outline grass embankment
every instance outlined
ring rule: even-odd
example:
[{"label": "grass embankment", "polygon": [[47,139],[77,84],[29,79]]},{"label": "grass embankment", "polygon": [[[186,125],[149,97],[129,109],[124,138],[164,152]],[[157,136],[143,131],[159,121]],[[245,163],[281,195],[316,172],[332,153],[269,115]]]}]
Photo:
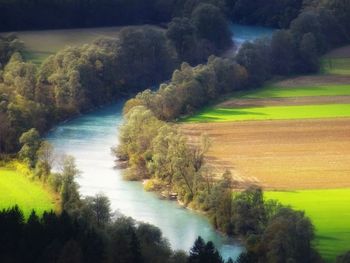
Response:
[{"label": "grass embankment", "polygon": [[270,199],[275,199],[286,205],[290,205],[295,209],[305,211],[306,215],[310,217],[315,227],[316,235],[315,245],[323,257],[328,262],[333,262],[336,256],[350,249],[350,209],[349,205],[350,201],[350,189],[331,189],[329,190],[311,190],[287,192],[265,192],[265,198]]},{"label": "grass embankment", "polygon": [[325,74],[344,75],[350,75],[350,58],[326,58],[322,60],[321,73]]},{"label": "grass embankment", "polygon": [[26,219],[34,208],[36,213],[40,215],[45,211],[56,210],[56,203],[55,198],[53,193],[43,187],[41,183],[33,181],[25,175],[13,169],[9,168],[0,168],[0,209],[6,209],[11,207],[17,204],[23,211]]}]

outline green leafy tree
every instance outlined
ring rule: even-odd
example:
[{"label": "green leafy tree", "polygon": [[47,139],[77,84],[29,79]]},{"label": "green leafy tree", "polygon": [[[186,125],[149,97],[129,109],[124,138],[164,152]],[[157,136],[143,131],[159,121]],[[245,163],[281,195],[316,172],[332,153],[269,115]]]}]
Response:
[{"label": "green leafy tree", "polygon": [[271,41],[271,53],[272,73],[280,75],[288,75],[293,72],[295,61],[294,61],[296,50],[295,45],[293,41],[292,36],[289,31],[285,30],[281,30],[273,34]]},{"label": "green leafy tree", "polygon": [[294,211],[289,208],[284,208],[279,210],[275,217],[271,219],[262,236],[261,244],[267,248],[266,257],[268,262],[315,262],[318,258],[317,252],[313,248],[312,241],[314,237],[314,229],[310,220],[305,216],[303,212]]},{"label": "green leafy tree", "polygon": [[179,58],[181,62],[186,61],[192,63],[197,62],[196,51],[197,53],[196,41],[195,28],[193,24],[190,19],[185,17],[181,18],[180,17],[176,17],[169,23],[168,28],[166,34],[167,38],[172,42],[176,49]]},{"label": "green leafy tree", "polygon": [[188,260],[189,263],[222,263],[224,262],[218,252],[215,248],[213,243],[210,241],[206,243],[205,242],[201,237],[198,237],[190,251],[190,254]]},{"label": "green leafy tree", "polygon": [[315,37],[312,33],[308,33],[303,36],[303,37],[300,44],[300,53],[302,64],[300,65],[303,69],[303,72],[308,73],[313,72],[317,72],[319,69],[319,61],[316,38]]},{"label": "green leafy tree", "polygon": [[263,196],[263,192],[260,188],[252,187],[246,190],[235,197],[233,203],[232,211],[233,217],[232,219],[234,223],[235,227],[235,233],[240,235],[255,234],[260,234],[264,229],[267,223]]},{"label": "green leafy tree", "polygon": [[89,218],[88,222],[91,222],[99,227],[101,227],[106,226],[109,222],[110,224],[112,214],[109,200],[105,195],[101,194],[98,194],[93,197],[86,197],[83,201],[82,216],[85,218]]},{"label": "green leafy tree", "polygon": [[37,130],[33,128],[22,134],[19,140],[22,147],[19,152],[19,155],[22,160],[27,161],[30,166],[34,167],[37,161],[37,152],[40,146],[41,141],[40,136]]},{"label": "green leafy tree", "polygon": [[54,151],[53,147],[50,143],[46,141],[42,141],[38,150],[36,154],[38,160],[36,164],[35,170],[35,174],[44,181],[46,181],[50,175],[52,166],[55,159]]},{"label": "green leafy tree", "polygon": [[78,185],[75,180],[79,174],[79,170],[77,168],[75,164],[74,158],[71,156],[64,156],[62,161],[61,168],[62,183],[61,188],[61,201],[62,209],[67,211],[72,212],[76,211],[81,205],[79,192],[78,191]]},{"label": "green leafy tree", "polygon": [[231,33],[229,28],[228,23],[224,15],[220,10],[220,9],[210,4],[201,4],[194,10],[191,17],[196,29],[196,33],[199,38],[205,39],[211,42],[220,50],[224,50],[232,45]]}]

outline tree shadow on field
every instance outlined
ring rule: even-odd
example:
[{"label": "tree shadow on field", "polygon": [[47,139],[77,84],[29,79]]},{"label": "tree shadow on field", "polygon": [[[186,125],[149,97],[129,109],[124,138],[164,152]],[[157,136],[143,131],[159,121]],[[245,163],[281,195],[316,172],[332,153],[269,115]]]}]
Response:
[{"label": "tree shadow on field", "polygon": [[[200,121],[208,120],[210,121],[229,120],[229,117],[234,116],[249,116],[247,115],[254,116],[261,116],[268,115],[264,113],[252,112],[247,110],[237,109],[236,109],[216,108],[218,109],[213,109],[207,112],[203,113],[203,115],[196,118]],[[210,114],[209,116],[206,114]]]},{"label": "tree shadow on field", "polygon": [[323,241],[327,240],[331,241],[340,240],[340,239],[333,237],[321,235],[316,235],[316,237],[315,235],[316,239],[321,240],[325,240]]}]

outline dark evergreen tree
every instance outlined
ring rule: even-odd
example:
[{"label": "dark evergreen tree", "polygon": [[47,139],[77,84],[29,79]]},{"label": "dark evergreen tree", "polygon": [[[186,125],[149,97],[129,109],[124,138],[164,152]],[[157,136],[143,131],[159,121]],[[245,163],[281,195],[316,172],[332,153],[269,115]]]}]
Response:
[{"label": "dark evergreen tree", "polygon": [[190,254],[188,260],[189,263],[223,263],[223,261],[220,255],[214,246],[214,244],[210,241],[206,243],[205,242],[201,237],[198,237],[190,251]]}]

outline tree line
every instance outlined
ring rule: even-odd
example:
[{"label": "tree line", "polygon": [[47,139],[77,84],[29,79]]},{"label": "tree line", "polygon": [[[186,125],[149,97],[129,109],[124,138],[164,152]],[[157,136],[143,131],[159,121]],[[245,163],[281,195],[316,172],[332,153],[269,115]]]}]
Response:
[{"label": "tree line", "polygon": [[205,61],[210,54],[219,54],[232,45],[231,34],[228,28],[228,23],[218,8],[209,4],[203,4],[195,8],[192,16],[174,19],[167,30],[147,26],[138,28],[124,28],[120,33],[117,39],[99,39],[92,43],[77,47],[68,47],[49,57],[38,67],[22,58],[23,44],[13,35],[0,38],[0,153],[13,153],[19,149],[19,139],[22,133],[34,128],[41,134],[58,122],[96,107],[116,100],[157,84],[170,78],[171,74],[182,60],[194,64]]},{"label": "tree line", "polygon": [[[159,229],[149,224],[136,222],[130,218],[122,216],[103,224],[97,225],[88,218],[70,214],[64,211],[60,215],[52,212],[46,212],[40,217],[33,211],[26,221],[22,212],[18,207],[14,207],[0,211],[0,225],[1,235],[0,260],[5,263],[27,262],[90,263],[167,263],[225,263],[211,241],[205,242],[199,237],[188,255],[183,251],[173,251]],[[95,203],[84,211],[95,215],[100,210],[101,206],[98,202],[101,197],[96,197]]]},{"label": "tree line", "polygon": [[183,115],[190,114],[212,101],[225,94],[237,91],[258,88],[267,80],[275,76],[287,76],[297,74],[306,74],[319,72],[321,55],[333,48],[350,42],[349,24],[343,24],[350,16],[350,12],[345,16],[341,16],[341,12],[336,8],[325,8],[325,6],[317,6],[306,10],[298,15],[291,23],[289,29],[280,30],[274,33],[271,39],[259,39],[253,42],[245,42],[233,58],[224,58],[210,57],[207,63],[196,66],[191,66],[187,63],[182,63],[181,67],[173,72],[171,80],[161,85],[157,91],[146,90],[127,102],[125,108],[125,113],[134,106],[139,105],[145,106],[153,112],[157,118],[168,121],[173,120]]},{"label": "tree line", "polygon": [[[121,263],[162,263],[166,262],[171,263],[221,263],[225,262],[211,241],[205,242],[199,236],[188,255],[185,251],[178,251],[172,250],[169,243],[158,228],[149,224],[137,222],[116,212],[112,212],[109,199],[101,193],[94,196],[81,197],[76,179],[79,173],[73,157],[67,155],[60,158],[54,153],[53,148],[48,142],[41,140],[39,134],[34,128],[23,134],[20,139],[21,147],[17,158],[28,167],[33,180],[39,181],[48,186],[54,191],[60,195],[60,213],[46,211],[39,218],[34,209],[26,220],[22,211],[16,206],[0,211],[0,261],[5,263],[28,262],[52,262],[65,263],[69,262],[76,263],[82,262]],[[58,172],[51,171],[55,162]]]},{"label": "tree line", "polygon": [[220,9],[222,13],[227,13],[229,0],[224,0],[135,0],[131,1],[119,0],[88,1],[80,0],[56,0],[52,1],[44,0],[33,1],[12,0],[8,1],[2,1],[0,4],[1,15],[0,20],[0,31],[39,29],[71,28],[126,25],[141,24],[164,24],[169,22],[172,18],[177,17],[190,16],[199,5],[204,4],[210,4]]},{"label": "tree line", "polygon": [[135,0],[131,1],[119,0],[88,1],[80,0],[56,0],[52,1],[44,0],[33,1],[13,0],[0,2],[0,31],[39,29],[69,28],[107,26],[141,24],[160,24],[170,22],[173,18],[178,17],[190,16],[198,5],[205,4],[210,4],[215,6],[233,22],[245,24],[266,26],[278,28],[288,28],[291,21],[295,19],[301,12],[310,8],[319,7],[323,7],[335,9],[340,14],[339,18],[344,25],[349,21],[347,17],[349,0],[328,0],[324,1],[310,0],[285,0],[281,1],[275,0],[268,1],[258,0]]}]

